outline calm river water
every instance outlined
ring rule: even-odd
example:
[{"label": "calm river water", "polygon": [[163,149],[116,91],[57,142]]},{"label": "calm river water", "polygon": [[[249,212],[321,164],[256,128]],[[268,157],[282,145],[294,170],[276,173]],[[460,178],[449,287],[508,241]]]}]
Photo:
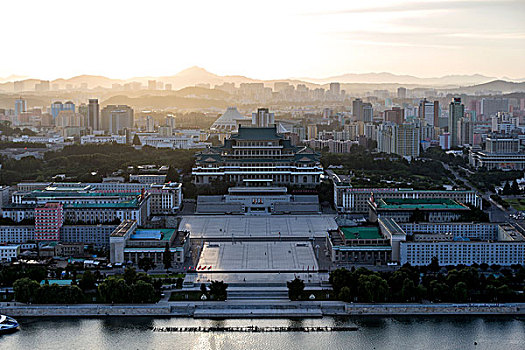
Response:
[{"label": "calm river water", "polygon": [[[298,349],[302,350],[313,349],[450,349],[525,349],[525,319],[510,317],[364,317],[291,320],[283,319],[267,319],[253,320],[243,319],[219,321],[215,320],[197,320],[189,318],[159,318],[116,317],[112,318],[18,318],[22,330],[14,334],[0,336],[0,349],[192,349],[230,349],[234,350],[255,349]],[[151,331],[151,327],[205,326],[250,326],[335,326],[353,325],[360,327],[358,331],[324,333],[164,333]]]}]

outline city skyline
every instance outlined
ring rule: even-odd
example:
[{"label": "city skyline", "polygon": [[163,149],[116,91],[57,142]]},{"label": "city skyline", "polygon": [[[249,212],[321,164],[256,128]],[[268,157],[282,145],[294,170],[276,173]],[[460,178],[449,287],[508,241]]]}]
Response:
[{"label": "city skyline", "polygon": [[[481,74],[503,78],[522,79],[525,75],[520,60],[525,52],[525,25],[519,18],[525,7],[525,3],[518,0],[486,1],[475,0],[427,1],[399,1],[375,0],[364,6],[356,2],[330,2],[322,5],[312,2],[268,2],[263,5],[230,1],[218,3],[182,4],[161,1],[146,5],[135,2],[108,2],[94,1],[72,5],[63,1],[40,2],[25,1],[1,4],[2,13],[23,13],[25,22],[32,25],[21,26],[17,16],[5,16],[5,26],[16,29],[3,43],[16,54],[4,55],[0,67],[0,78],[18,74],[43,79],[63,78],[84,74],[102,75],[123,79],[138,76],[158,76],[174,74],[195,64],[221,75],[237,74],[260,79],[282,79],[296,77],[326,77],[350,73],[386,72],[424,77],[458,74]],[[433,62],[441,62],[438,68]]]}]

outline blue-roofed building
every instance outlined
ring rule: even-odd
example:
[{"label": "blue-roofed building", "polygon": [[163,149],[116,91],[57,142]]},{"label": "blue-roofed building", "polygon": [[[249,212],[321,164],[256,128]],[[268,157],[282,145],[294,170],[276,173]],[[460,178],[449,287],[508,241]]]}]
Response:
[{"label": "blue-roofed building", "polygon": [[205,185],[210,184],[214,181],[224,181],[234,183],[241,186],[270,186],[285,185],[314,186],[320,183],[320,177],[323,171],[320,161],[320,154],[307,147],[299,147],[291,144],[291,140],[284,135],[279,133],[276,126],[268,127],[245,127],[241,125],[237,133],[224,141],[224,145],[219,147],[210,147],[196,155],[196,164],[192,171],[193,180],[196,185]]}]

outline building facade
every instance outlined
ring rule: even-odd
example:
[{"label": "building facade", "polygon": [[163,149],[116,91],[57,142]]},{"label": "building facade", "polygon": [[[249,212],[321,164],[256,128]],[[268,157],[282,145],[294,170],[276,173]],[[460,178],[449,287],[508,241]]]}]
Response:
[{"label": "building facade", "polygon": [[222,147],[211,147],[201,152],[196,155],[196,164],[192,171],[193,180],[196,185],[210,184],[214,181],[224,181],[244,186],[262,186],[283,185],[314,186],[320,183],[320,177],[324,171],[320,162],[320,155],[309,148],[293,146],[289,139],[278,133],[276,127],[265,128],[247,127],[241,126],[237,134],[233,134],[230,139],[225,140]]}]

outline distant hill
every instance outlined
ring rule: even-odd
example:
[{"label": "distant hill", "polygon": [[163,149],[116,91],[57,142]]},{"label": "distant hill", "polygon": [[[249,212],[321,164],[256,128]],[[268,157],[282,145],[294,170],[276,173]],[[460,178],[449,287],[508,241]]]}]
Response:
[{"label": "distant hill", "polygon": [[501,80],[496,80],[489,82],[456,89],[457,92],[471,93],[487,91],[501,91],[502,93],[525,92],[525,82],[512,82]]},{"label": "distant hill", "polygon": [[[165,84],[171,84],[173,89],[177,90],[187,87],[193,87],[197,84],[210,84],[211,87],[225,83],[235,83],[237,87],[242,83],[263,83],[267,86],[272,86],[276,82],[287,82],[294,85],[305,84],[310,88],[327,87],[330,82],[339,82],[349,91],[359,91],[379,89],[390,89],[402,86],[409,88],[445,88],[450,89],[473,86],[481,86],[485,84],[491,84],[495,81],[507,82],[511,84],[525,81],[525,79],[510,79],[498,80],[494,77],[490,77],[478,74],[468,75],[449,75],[441,77],[424,78],[408,75],[399,75],[386,72],[357,74],[351,73],[323,78],[290,78],[270,80],[260,80],[238,75],[227,75],[223,76],[212,73],[201,67],[194,66],[183,70],[173,75],[155,77],[147,76],[124,79],[114,79],[103,76],[93,75],[81,75],[66,79],[61,78],[51,81],[51,85],[58,84],[60,89],[64,89],[68,83],[76,87],[84,83],[91,89],[99,87],[104,88],[111,88],[113,83],[122,84],[133,82],[140,82],[144,87],[148,85],[148,80],[156,80]],[[0,77],[0,90],[13,91],[13,81],[3,82]],[[40,80],[32,79],[25,79],[25,87],[26,91],[34,90],[34,86]],[[494,90],[513,91],[517,86],[507,85],[501,85],[506,88],[499,89],[493,86]]]},{"label": "distant hill", "polygon": [[458,86],[484,83],[497,79],[494,77],[489,77],[477,74],[471,75],[449,75],[441,77],[423,78],[407,75],[398,75],[386,72],[379,73],[369,73],[357,74],[353,73],[334,76],[326,78],[299,78],[299,80],[308,81],[323,84],[331,82],[336,82],[352,84],[353,83],[364,83],[371,84],[375,83],[392,84],[412,84],[433,86],[454,85]]}]

